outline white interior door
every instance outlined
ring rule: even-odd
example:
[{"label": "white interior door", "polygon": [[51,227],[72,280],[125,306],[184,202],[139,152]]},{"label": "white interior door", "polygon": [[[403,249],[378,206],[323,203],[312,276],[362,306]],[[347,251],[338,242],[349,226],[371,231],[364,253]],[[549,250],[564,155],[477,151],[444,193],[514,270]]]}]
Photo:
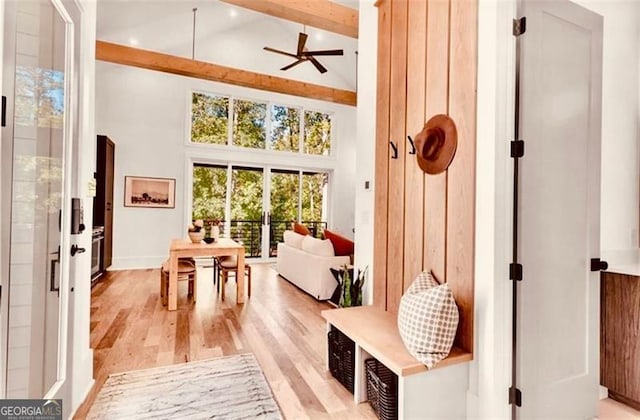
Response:
[{"label": "white interior door", "polygon": [[602,21],[600,16],[566,0],[542,1],[525,1],[521,5],[520,16],[527,16],[526,34],[521,35],[520,136],[525,142],[525,156],[521,159],[519,252],[524,274],[519,290],[518,363],[518,386],[522,392],[522,406],[518,412],[520,418],[553,419],[587,419],[597,416],[599,364],[599,273],[590,271],[590,258],[599,258],[601,105]]}]

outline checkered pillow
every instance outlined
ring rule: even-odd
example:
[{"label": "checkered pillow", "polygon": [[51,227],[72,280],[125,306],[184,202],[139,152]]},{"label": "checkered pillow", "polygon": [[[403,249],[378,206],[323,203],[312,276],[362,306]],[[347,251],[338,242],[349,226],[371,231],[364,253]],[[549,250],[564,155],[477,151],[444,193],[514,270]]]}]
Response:
[{"label": "checkered pillow", "polygon": [[438,281],[436,280],[430,272],[421,272],[416,278],[405,293],[408,294],[413,294],[430,289],[430,288],[435,287],[439,285]]},{"label": "checkered pillow", "polygon": [[[446,283],[441,285],[425,288],[426,284],[423,272],[417,278],[401,299],[398,316],[398,326],[401,337],[410,354],[430,368],[449,354],[454,341],[459,319],[458,309],[451,291]],[[431,280],[435,281],[431,276],[427,275]]]}]

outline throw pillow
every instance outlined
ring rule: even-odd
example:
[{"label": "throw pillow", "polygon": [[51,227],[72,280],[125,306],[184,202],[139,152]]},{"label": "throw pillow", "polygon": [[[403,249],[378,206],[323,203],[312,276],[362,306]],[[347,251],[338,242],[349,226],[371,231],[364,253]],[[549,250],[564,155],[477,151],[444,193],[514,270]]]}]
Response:
[{"label": "throw pillow", "polygon": [[293,223],[293,228],[294,232],[295,232],[302,235],[311,235],[311,231],[303,224],[296,222]]},{"label": "throw pillow", "polygon": [[301,249],[311,254],[322,256],[327,256],[331,257],[335,255],[333,247],[329,240],[323,240],[309,236],[304,236],[302,242]]},{"label": "throw pillow", "polygon": [[[433,287],[423,289],[418,284],[414,289],[413,284],[401,298],[398,315],[398,328],[402,339],[410,354],[429,368],[433,366],[448,355],[453,345],[459,319],[458,309],[450,289],[446,283]],[[417,281],[422,282],[419,275]]]},{"label": "throw pillow", "polygon": [[354,254],[354,242],[349,239],[335,233],[326,229],[324,231],[324,235],[326,239],[330,240],[333,246],[336,256],[348,256]]},{"label": "throw pillow", "polygon": [[405,293],[408,294],[414,294],[423,291],[427,290],[433,287],[439,286],[440,284],[435,278],[431,272],[421,272],[416,278],[410,286]]},{"label": "throw pillow", "polygon": [[302,244],[302,241],[304,237],[304,235],[302,235],[290,230],[286,230],[283,234],[283,239],[284,243],[292,247],[300,249]]}]

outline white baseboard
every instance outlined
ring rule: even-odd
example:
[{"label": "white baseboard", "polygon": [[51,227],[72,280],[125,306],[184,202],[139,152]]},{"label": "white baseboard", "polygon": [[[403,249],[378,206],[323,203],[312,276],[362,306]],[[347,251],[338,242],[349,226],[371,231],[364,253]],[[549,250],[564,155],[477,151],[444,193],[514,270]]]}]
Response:
[{"label": "white baseboard", "polygon": [[599,388],[599,398],[600,400],[608,398],[608,388],[605,387],[600,385]]}]

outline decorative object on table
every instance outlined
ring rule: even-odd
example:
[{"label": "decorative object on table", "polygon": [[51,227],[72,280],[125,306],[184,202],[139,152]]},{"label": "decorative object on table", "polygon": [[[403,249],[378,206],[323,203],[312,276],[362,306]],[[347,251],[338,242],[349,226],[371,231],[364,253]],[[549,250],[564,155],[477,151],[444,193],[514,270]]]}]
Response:
[{"label": "decorative object on table", "polygon": [[415,138],[415,145],[417,150],[416,157],[419,167],[428,174],[438,174],[446,170],[452,162],[457,149],[457,130],[454,121],[446,115],[440,114],[432,117],[425,125],[423,129]]},{"label": "decorative object on table", "polygon": [[282,419],[281,414],[272,392],[256,359],[252,353],[237,355],[109,375],[88,414],[88,419],[144,418],[227,418]]},{"label": "decorative object on table", "polygon": [[125,176],[125,188],[124,207],[131,207],[154,208],[175,208],[175,179],[167,178],[159,178],[132,176]]},{"label": "decorative object on table", "polygon": [[423,272],[419,274],[401,299],[398,314],[398,329],[401,337],[409,353],[430,369],[441,360],[447,357],[453,345],[459,320],[458,308],[451,291],[446,283],[440,284],[432,273]]},{"label": "decorative object on table", "polygon": [[210,237],[205,236],[203,239],[204,242],[208,244],[210,244],[216,241],[215,240],[214,238],[209,236]]},{"label": "decorative object on table", "polygon": [[218,242],[220,235],[220,226],[221,222],[217,220],[214,220],[210,222],[210,237],[214,239],[212,240]]},{"label": "decorative object on table", "polygon": [[[338,274],[338,280],[340,284],[340,298],[338,306],[343,307],[362,306],[362,289],[365,282],[368,266],[363,270],[358,270],[357,276],[353,279],[353,268],[349,268],[346,264],[339,270],[335,270]],[[332,273],[335,271],[332,268]]]},{"label": "decorative object on table", "polygon": [[188,226],[188,233],[189,237],[193,243],[200,243],[203,239],[205,233],[203,229],[204,223],[202,219],[196,220]]}]

